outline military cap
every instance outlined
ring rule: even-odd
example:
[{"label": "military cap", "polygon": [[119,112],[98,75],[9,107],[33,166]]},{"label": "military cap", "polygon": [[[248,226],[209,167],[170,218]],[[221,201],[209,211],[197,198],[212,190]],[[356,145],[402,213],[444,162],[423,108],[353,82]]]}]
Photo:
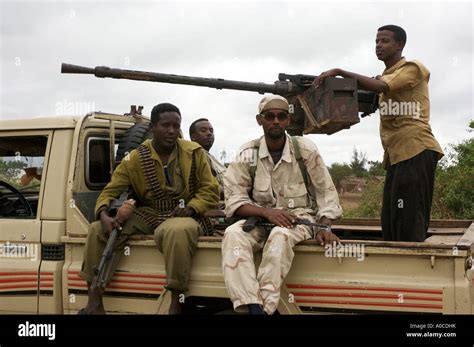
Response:
[{"label": "military cap", "polygon": [[283,97],[278,95],[268,95],[263,98],[260,102],[258,108],[259,114],[260,114],[267,110],[272,109],[279,109],[283,110],[287,112],[289,111],[289,104],[287,100]]}]

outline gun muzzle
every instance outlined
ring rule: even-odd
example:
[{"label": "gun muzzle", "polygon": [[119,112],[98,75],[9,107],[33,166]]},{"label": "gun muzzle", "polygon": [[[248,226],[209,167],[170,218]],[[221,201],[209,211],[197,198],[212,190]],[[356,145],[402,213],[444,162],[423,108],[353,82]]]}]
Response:
[{"label": "gun muzzle", "polygon": [[71,64],[62,63],[61,66],[61,73],[84,74],[95,74],[95,69]]}]

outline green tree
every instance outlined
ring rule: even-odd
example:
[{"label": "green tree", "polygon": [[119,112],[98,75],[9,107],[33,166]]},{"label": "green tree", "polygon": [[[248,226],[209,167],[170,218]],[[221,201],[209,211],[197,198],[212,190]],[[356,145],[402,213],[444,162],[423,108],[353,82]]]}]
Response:
[{"label": "green tree", "polygon": [[352,170],[350,166],[348,164],[344,163],[340,164],[341,163],[333,163],[328,169],[335,185],[336,189],[340,190],[340,183],[343,178],[351,175],[352,174]]},{"label": "green tree", "polygon": [[[440,218],[474,219],[474,138],[470,138],[456,145],[450,145],[448,153],[440,162],[437,170],[433,200],[432,217]],[[470,121],[468,132],[474,131],[474,121]]]},{"label": "green tree", "polygon": [[361,151],[359,152],[355,147],[353,151],[352,159],[349,165],[351,169],[353,174],[357,177],[363,177],[367,175],[367,171],[366,167],[367,163],[367,158],[366,154]]},{"label": "green tree", "polygon": [[369,168],[368,171],[368,175],[371,176],[385,176],[386,171],[385,171],[381,161],[368,161]]},{"label": "green tree", "polygon": [[20,176],[22,169],[26,167],[28,165],[24,162],[18,160],[14,161],[7,161],[0,159],[0,177],[1,177],[11,182],[15,180]]}]

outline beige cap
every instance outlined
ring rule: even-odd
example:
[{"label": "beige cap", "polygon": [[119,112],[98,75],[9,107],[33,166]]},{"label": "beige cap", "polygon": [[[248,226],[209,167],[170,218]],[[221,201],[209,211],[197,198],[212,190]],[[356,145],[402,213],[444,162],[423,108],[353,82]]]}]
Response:
[{"label": "beige cap", "polygon": [[265,96],[260,102],[258,107],[259,113],[260,114],[267,110],[272,109],[279,109],[283,110],[287,112],[289,111],[289,104],[287,100],[283,97],[278,95],[268,95],[270,96]]}]

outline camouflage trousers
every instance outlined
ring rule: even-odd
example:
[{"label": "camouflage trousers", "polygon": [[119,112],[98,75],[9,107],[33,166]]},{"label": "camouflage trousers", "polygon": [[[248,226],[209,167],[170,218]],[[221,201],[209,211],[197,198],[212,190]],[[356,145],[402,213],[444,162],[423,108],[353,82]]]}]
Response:
[{"label": "camouflage trousers", "polygon": [[[293,247],[298,243],[313,237],[313,232],[309,226],[299,225],[291,229],[279,227],[272,228],[270,232],[259,226],[248,232],[244,232],[242,228],[244,220],[240,220],[226,229],[222,245],[223,263],[222,263],[224,278],[227,290],[236,312],[247,312],[247,304],[261,304],[266,314],[272,314],[276,311],[280,298],[280,288],[291,267],[294,256]],[[254,253],[263,249],[262,260],[257,270],[254,261]],[[315,221],[310,215],[304,214],[300,216]]]},{"label": "camouflage trousers", "polygon": [[[181,217],[169,218],[162,223],[155,229],[146,224],[142,219],[134,215],[125,224],[121,233],[116,242],[114,262],[112,266],[112,274],[117,269],[120,260],[123,256],[125,247],[128,239],[132,234],[153,235],[159,251],[163,253],[166,271],[167,281],[165,288],[182,292],[187,290],[191,271],[192,259],[196,250],[199,235],[202,235],[202,229],[199,223],[192,218],[186,217]],[[96,221],[90,225],[87,238],[82,266],[79,276],[88,282],[92,282],[94,275],[94,268],[98,265],[106,243],[108,238],[103,229],[100,221]],[[109,284],[112,276],[106,280]]]}]

